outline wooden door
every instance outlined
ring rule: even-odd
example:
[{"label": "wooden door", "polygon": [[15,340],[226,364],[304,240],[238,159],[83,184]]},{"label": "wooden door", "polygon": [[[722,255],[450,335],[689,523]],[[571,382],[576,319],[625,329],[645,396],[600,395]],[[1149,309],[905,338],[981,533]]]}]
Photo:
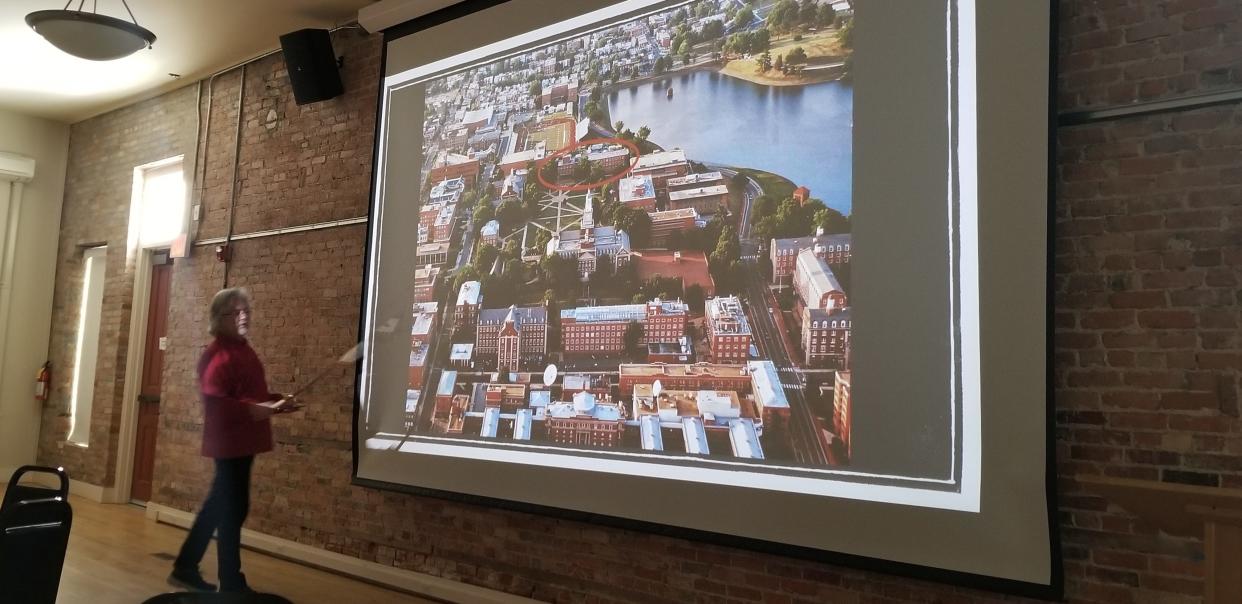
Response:
[{"label": "wooden door", "polygon": [[150,500],[159,420],[159,407],[161,390],[163,357],[167,341],[166,337],[172,263],[167,251],[153,252],[147,317],[146,336],[144,342],[144,356],[138,400],[138,413],[133,473],[130,500],[145,502]]}]

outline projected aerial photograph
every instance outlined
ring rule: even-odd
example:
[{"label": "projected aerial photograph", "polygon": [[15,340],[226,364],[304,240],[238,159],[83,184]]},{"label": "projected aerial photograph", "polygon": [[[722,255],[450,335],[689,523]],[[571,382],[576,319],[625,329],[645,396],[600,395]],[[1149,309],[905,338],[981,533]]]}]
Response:
[{"label": "projected aerial photograph", "polygon": [[762,467],[831,468],[850,464],[852,61],[852,10],[848,0],[698,0],[666,8],[425,80],[417,250],[408,384],[404,432],[485,446],[520,445],[573,455],[640,453],[650,458],[731,460]]}]

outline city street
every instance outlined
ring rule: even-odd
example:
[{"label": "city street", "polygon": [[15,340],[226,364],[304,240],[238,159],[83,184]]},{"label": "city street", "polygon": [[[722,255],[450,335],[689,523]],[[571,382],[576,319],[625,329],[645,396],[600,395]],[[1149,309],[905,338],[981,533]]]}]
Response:
[{"label": "city street", "polygon": [[814,465],[828,465],[828,459],[817,436],[815,422],[800,382],[800,372],[787,370],[795,366],[791,361],[782,336],[772,314],[775,302],[759,270],[748,270],[746,289],[752,334],[762,356],[770,360],[778,367],[781,380],[791,408],[789,436],[797,462]]}]

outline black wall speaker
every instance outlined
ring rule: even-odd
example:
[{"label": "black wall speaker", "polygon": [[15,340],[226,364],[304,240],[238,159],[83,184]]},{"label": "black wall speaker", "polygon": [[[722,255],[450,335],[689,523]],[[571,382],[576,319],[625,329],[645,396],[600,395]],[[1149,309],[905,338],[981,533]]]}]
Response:
[{"label": "black wall speaker", "polygon": [[304,29],[283,35],[279,38],[297,105],[302,105],[330,99],[343,93],[343,87],[338,68],[338,64],[332,45],[329,31],[324,29]]}]

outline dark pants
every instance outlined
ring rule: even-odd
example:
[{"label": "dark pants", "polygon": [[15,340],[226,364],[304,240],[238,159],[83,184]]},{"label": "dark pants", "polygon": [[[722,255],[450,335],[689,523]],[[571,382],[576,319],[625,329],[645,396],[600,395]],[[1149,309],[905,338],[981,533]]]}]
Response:
[{"label": "dark pants", "polygon": [[218,578],[221,590],[236,590],[246,585],[244,576],[241,572],[240,549],[240,538],[241,528],[248,513],[250,480],[253,456],[215,460],[215,474],[210,490],[202,507],[194,522],[175,562],[175,567],[195,569],[203,557],[213,534],[217,533]]}]

